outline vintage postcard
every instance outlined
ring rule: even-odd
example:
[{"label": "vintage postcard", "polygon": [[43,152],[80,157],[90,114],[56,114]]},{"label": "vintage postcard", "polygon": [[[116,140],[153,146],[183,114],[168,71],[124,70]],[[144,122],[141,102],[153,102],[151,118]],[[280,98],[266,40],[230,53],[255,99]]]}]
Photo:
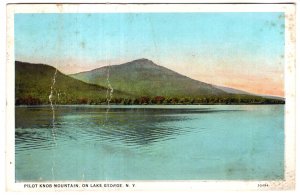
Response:
[{"label": "vintage postcard", "polygon": [[8,4],[7,9],[7,111],[7,191],[104,191],[173,190],[293,190],[295,184],[295,4],[92,4]]}]

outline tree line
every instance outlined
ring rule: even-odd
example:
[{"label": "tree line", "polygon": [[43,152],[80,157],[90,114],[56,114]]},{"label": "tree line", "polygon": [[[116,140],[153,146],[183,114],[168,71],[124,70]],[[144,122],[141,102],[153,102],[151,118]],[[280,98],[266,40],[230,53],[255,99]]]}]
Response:
[{"label": "tree line", "polygon": [[[123,105],[181,105],[214,104],[274,104],[284,104],[285,100],[266,98],[258,96],[242,95],[230,95],[228,96],[219,96],[197,97],[171,97],[157,96],[151,97],[145,96],[129,98],[122,98],[114,97],[109,100],[105,98],[94,98],[82,97],[74,99],[53,99],[53,103],[63,105],[78,104],[99,105],[108,104],[109,101],[110,104]],[[15,105],[37,105],[50,104],[50,101],[47,99],[41,99],[36,97],[28,96],[27,97],[17,98],[15,100]]]}]

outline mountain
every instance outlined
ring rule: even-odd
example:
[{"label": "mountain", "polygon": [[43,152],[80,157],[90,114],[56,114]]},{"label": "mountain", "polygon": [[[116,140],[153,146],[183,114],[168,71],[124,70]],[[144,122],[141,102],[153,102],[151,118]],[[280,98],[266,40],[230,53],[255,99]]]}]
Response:
[{"label": "mountain", "polygon": [[176,72],[156,64],[150,60],[144,58],[122,64],[107,66],[88,71],[70,75],[72,77],[85,82],[109,87],[132,94],[137,98],[133,100],[132,99],[131,104],[271,104],[284,103],[284,100],[259,96],[243,91],[231,88],[218,86],[213,85],[189,78]]},{"label": "mountain", "polygon": [[253,96],[257,96],[262,97],[268,99],[272,99],[276,100],[285,101],[285,98],[283,97],[276,96],[266,95],[262,95],[251,93],[245,91],[239,90],[232,88],[220,86],[214,85],[214,87],[218,88],[228,93],[233,94],[241,94]]},{"label": "mountain", "polygon": [[166,68],[155,64],[151,61],[146,59],[140,59],[120,65],[109,66],[69,76],[62,73],[50,65],[28,63],[15,61],[15,105],[29,105],[50,104],[50,98],[53,104],[105,104],[109,103],[116,104],[213,104],[273,104],[284,103],[284,100],[264,97],[248,94],[239,94],[237,90],[231,88],[222,90],[215,86],[186,77]]},{"label": "mountain", "polygon": [[[52,97],[53,103],[61,104],[92,103],[89,101],[94,101],[94,103],[105,102],[107,94],[110,90],[104,87],[92,84],[85,83],[85,82],[74,79],[69,76],[65,75],[59,71],[56,72],[56,69],[50,66],[42,64],[34,64],[16,61],[15,64],[15,96],[16,104],[49,104],[49,96],[51,92],[51,86],[53,85],[53,95]],[[114,97],[133,97],[127,93],[124,93],[114,89],[113,93]],[[55,76],[55,81],[54,86],[53,83],[53,79]]]},{"label": "mountain", "polygon": [[119,65],[107,66],[85,72],[69,75],[72,77],[83,81],[89,83],[105,86],[108,80],[113,88],[116,89],[140,96],[147,96],[151,97],[155,96],[176,97],[195,97],[213,95],[224,95],[229,93],[212,85],[200,81],[194,80],[164,67],[158,65],[147,59],[140,59]]}]

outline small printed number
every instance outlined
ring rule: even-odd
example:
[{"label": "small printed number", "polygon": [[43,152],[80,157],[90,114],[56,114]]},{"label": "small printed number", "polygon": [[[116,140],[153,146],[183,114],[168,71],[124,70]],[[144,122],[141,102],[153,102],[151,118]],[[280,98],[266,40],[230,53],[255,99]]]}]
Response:
[{"label": "small printed number", "polygon": [[258,187],[266,187],[270,186],[266,183],[262,184],[258,184],[257,188]]}]

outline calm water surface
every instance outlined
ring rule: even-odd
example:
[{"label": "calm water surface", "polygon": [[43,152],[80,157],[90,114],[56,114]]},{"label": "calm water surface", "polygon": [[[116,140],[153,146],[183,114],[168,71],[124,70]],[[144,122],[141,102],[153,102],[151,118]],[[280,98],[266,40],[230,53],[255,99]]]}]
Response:
[{"label": "calm water surface", "polygon": [[211,106],[203,105],[195,106],[112,106],[108,108],[104,106],[56,106],[54,122],[51,106],[29,107],[16,107],[15,153],[17,181],[88,180],[214,180],[270,180],[283,179],[284,171],[284,105],[215,105]]}]

